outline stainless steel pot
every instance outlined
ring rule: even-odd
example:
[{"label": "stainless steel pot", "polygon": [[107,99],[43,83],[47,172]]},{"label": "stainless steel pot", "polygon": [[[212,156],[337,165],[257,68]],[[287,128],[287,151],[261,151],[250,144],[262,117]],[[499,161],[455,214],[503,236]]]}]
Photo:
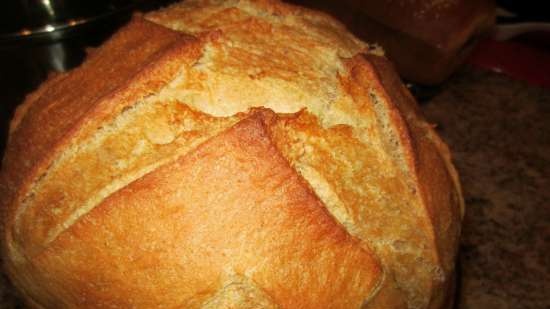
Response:
[{"label": "stainless steel pot", "polygon": [[4,0],[0,12],[0,43],[33,39],[44,39],[49,40],[62,38],[70,34],[74,31],[117,15],[148,4],[156,4],[167,1],[141,0]]}]

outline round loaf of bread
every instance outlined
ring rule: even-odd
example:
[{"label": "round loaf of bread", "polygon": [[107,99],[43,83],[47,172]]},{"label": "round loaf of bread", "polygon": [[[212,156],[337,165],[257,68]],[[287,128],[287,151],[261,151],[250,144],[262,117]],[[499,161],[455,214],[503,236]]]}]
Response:
[{"label": "round loaf of bread", "polygon": [[459,183],[446,146],[419,113],[416,103],[379,50],[360,41],[329,16],[273,0],[187,1],[135,18],[101,47],[92,51],[82,66],[70,72],[52,76],[19,107],[13,119],[1,174],[2,205],[4,210],[3,259],[8,274],[30,308],[243,308],[357,308],[380,309],[449,307],[452,301],[454,262],[457,251],[463,205]]}]

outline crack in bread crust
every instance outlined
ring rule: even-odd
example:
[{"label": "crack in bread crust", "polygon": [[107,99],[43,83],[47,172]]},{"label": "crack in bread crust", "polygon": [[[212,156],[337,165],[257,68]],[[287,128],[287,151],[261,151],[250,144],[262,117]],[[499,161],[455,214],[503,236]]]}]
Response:
[{"label": "crack in bread crust", "polygon": [[[271,141],[268,133],[269,117],[275,117],[271,111],[254,112],[234,126],[209,140],[187,155],[150,173],[111,196],[63,234],[49,247],[34,259],[34,263],[56,274],[56,282],[73,282],[66,287],[72,295],[79,295],[89,282],[102,282],[102,286],[113,287],[96,291],[96,300],[121,307],[137,306],[132,297],[109,297],[119,289],[125,293],[139,292],[151,296],[144,300],[137,300],[142,307],[152,307],[156,299],[162,299],[162,304],[185,303],[188,308],[196,308],[225,281],[219,275],[228,268],[251,279],[283,308],[318,308],[324,306],[342,308],[358,307],[377,287],[381,275],[378,263],[371,252],[352,237],[336,222],[306,184],[284,159]],[[105,273],[111,262],[120,266]],[[85,299],[75,299],[73,304],[85,304]],[[74,250],[75,244],[81,244],[84,239],[86,245]],[[90,261],[82,258],[91,255],[95,256]],[[263,228],[257,229],[257,222],[262,222]],[[156,291],[168,287],[172,287],[161,293]],[[188,286],[188,280],[194,283]]]},{"label": "crack in bread crust", "polygon": [[[49,245],[57,236],[110,195],[131,182],[186,153],[201,143],[237,121],[239,117],[227,118],[213,118],[193,111],[177,101],[160,102],[153,96],[122,114],[109,125],[104,125],[102,130],[66,151],[55,163],[42,178],[31,193],[33,198],[25,202],[35,206],[26,208],[26,212],[21,214],[16,236],[24,243],[37,243],[31,239],[24,239],[26,234],[40,237],[38,249],[30,249],[36,253]],[[85,186],[72,182],[67,182],[66,179],[75,179],[79,177],[87,180]],[[37,235],[40,224],[44,227],[41,234]],[[72,192],[70,197],[65,196],[65,192]],[[33,227],[31,231],[20,227]],[[98,166],[105,167],[98,170]]]},{"label": "crack in bread crust", "polygon": [[[200,42],[136,17],[132,22],[113,37],[110,41],[97,51],[79,68],[59,78],[47,89],[37,91],[36,95],[29,97],[28,109],[20,114],[20,118],[13,127],[2,170],[2,203],[7,214],[5,222],[7,239],[12,239],[15,221],[27,208],[20,204],[33,195],[32,190],[35,181],[39,181],[54,161],[62,154],[66,147],[95,132],[101,123],[115,117],[125,107],[142,99],[163,86],[163,80],[174,74],[197,54]],[[137,45],[144,48],[133,53],[134,57],[123,63],[118,62],[106,69],[104,64],[118,58],[120,53]],[[156,36],[157,40],[148,40],[147,34]],[[49,107],[53,105],[59,106],[53,110]],[[105,79],[98,79],[98,75]],[[76,92],[74,86],[79,88]]]}]

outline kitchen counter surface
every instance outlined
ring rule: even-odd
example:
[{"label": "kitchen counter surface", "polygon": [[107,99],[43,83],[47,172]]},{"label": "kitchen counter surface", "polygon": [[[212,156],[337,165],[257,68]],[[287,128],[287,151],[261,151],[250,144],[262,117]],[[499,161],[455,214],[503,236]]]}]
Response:
[{"label": "kitchen counter surface", "polygon": [[[421,105],[426,117],[438,126],[438,130],[453,150],[455,162],[461,175],[467,208],[465,217],[459,267],[460,279],[457,300],[458,309],[524,309],[550,309],[550,90],[533,87],[492,73],[470,70],[464,70],[445,84],[439,94]],[[2,278],[0,282],[0,308],[22,308],[15,300],[12,290],[8,287],[6,279]]]},{"label": "kitchen counter surface", "polygon": [[442,93],[422,106],[427,119],[439,125],[438,130],[453,150],[455,163],[460,174],[467,208],[464,220],[460,260],[461,278],[457,307],[461,309],[528,309],[550,309],[550,90],[532,87],[495,74],[476,71],[463,71],[446,84]]}]

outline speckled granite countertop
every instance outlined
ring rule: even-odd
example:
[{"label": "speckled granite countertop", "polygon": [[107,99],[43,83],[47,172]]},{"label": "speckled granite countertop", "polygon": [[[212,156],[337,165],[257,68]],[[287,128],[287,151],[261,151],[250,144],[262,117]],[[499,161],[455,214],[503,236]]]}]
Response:
[{"label": "speckled granite countertop", "polygon": [[443,92],[422,106],[426,117],[431,121],[439,125],[439,132],[453,150],[455,163],[460,173],[467,207],[464,223],[460,261],[462,282],[459,289],[458,308],[503,309],[513,308],[518,309],[529,308],[550,309],[550,91],[525,85],[495,74],[476,71],[466,71],[459,74],[445,86]]},{"label": "speckled granite countertop", "polygon": [[[427,118],[438,125],[438,130],[453,150],[456,165],[461,175],[467,207],[464,224],[460,263],[461,280],[457,298],[457,309],[524,309],[550,309],[550,91],[525,85],[495,74],[466,70],[444,85],[440,94],[422,105]],[[7,286],[5,278],[0,278],[0,309],[24,308],[16,303],[12,292]]]}]

